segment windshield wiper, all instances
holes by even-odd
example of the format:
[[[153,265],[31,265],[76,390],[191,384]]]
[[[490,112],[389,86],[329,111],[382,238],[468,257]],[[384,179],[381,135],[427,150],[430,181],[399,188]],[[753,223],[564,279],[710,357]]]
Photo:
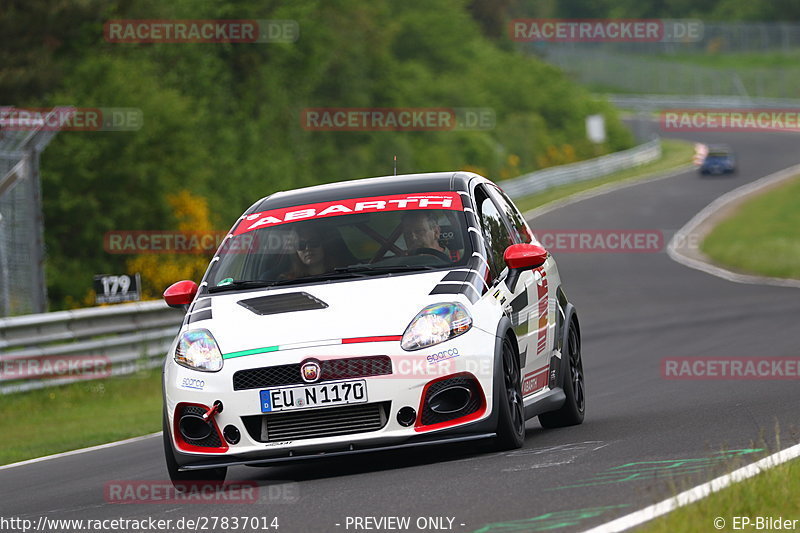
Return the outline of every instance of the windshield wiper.
[[[378,273],[408,272],[434,270],[441,267],[436,267],[428,265],[379,265],[375,266],[365,265],[355,265],[353,266],[335,268],[334,271],[338,273],[369,273],[373,272]]]
[[[234,280],[223,285],[220,285],[208,288],[208,293],[213,293],[231,290],[235,290],[253,288],[269,287],[275,284],[275,281],[255,280]]]
[[[295,284],[300,284],[308,282],[344,279],[364,276],[373,273],[377,274],[422,271],[433,270],[437,268],[429,265],[399,265],[391,266],[387,265],[381,266],[356,265],[352,266],[335,268],[333,272],[310,275],[292,279],[276,280],[234,280],[224,285],[215,286],[208,289],[209,293],[256,288],[263,288]]]
[[[348,272],[339,272],[337,271],[299,277],[291,279],[273,280],[235,280],[224,285],[212,287],[208,289],[209,293],[215,293],[230,290],[238,290],[254,288],[263,288],[296,284],[302,284],[307,282],[345,279],[363,276],[358,271]]]

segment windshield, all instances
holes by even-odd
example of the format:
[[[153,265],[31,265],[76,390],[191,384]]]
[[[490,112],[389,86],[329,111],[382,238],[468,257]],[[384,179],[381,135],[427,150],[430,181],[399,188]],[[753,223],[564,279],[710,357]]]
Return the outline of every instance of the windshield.
[[[465,264],[472,253],[460,200],[458,193],[446,192],[412,196],[353,199],[260,212],[243,218],[220,249],[219,260],[214,262],[205,279],[211,292],[251,287],[293,284],[324,280],[344,279],[447,268]]]

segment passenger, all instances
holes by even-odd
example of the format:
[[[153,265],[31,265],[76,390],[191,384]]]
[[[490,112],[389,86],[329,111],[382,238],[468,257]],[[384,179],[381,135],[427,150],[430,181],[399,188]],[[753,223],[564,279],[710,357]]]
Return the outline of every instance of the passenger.
[[[290,256],[290,267],[281,278],[286,279],[293,279],[320,274],[333,271],[337,267],[347,266],[356,262],[355,258],[348,251],[341,237],[336,230],[327,230],[321,227],[306,224],[302,225],[298,224],[295,231],[293,251]]]

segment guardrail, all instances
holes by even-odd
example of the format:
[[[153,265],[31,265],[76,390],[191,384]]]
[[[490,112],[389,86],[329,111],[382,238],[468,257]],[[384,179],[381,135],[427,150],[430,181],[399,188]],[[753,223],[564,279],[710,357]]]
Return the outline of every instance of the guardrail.
[[[660,139],[656,138],[651,141],[630,149],[610,154],[593,159],[572,164],[549,168],[500,182],[503,190],[513,199],[541,192],[552,187],[594,179],[622,170],[639,166],[657,159],[662,155]]]
[[[800,109],[800,100],[796,99],[762,98],[753,98],[737,96],[704,96],[682,95],[632,95],[610,94],[604,96],[609,102],[618,107],[641,110],[653,110],[673,108],[682,109],[706,109],[710,108],[717,109],[733,108],[764,109]]]
[[[46,371],[45,364],[55,359],[61,361],[71,358],[100,357],[109,364],[109,375],[130,374],[142,369],[160,366],[180,326],[184,312],[169,308],[162,300],[30,315],[0,319],[0,395],[49,387],[88,379],[93,376],[77,375],[58,376]],[[503,189],[513,198],[541,191],[553,186],[587,180],[646,163],[659,157],[661,153],[660,141],[656,139],[637,147],[583,162],[542,170],[502,182]],[[20,365],[24,365],[26,376],[20,376]]]
[[[110,375],[130,374],[142,369],[160,366],[166,353],[180,326],[184,312],[170,308],[162,301],[154,301],[31,315],[0,319],[0,394],[32,390],[84,380],[92,376],[80,375],[58,376],[56,364],[71,359],[101,357],[108,363]]]

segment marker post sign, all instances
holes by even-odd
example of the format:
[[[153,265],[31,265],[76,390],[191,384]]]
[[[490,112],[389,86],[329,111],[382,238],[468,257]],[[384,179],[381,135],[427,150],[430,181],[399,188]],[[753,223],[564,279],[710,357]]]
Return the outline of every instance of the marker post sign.
[[[140,273],[132,275],[98,275],[93,277],[93,285],[96,295],[96,304],[107,304],[137,301],[141,300],[140,290],[141,286]]]

